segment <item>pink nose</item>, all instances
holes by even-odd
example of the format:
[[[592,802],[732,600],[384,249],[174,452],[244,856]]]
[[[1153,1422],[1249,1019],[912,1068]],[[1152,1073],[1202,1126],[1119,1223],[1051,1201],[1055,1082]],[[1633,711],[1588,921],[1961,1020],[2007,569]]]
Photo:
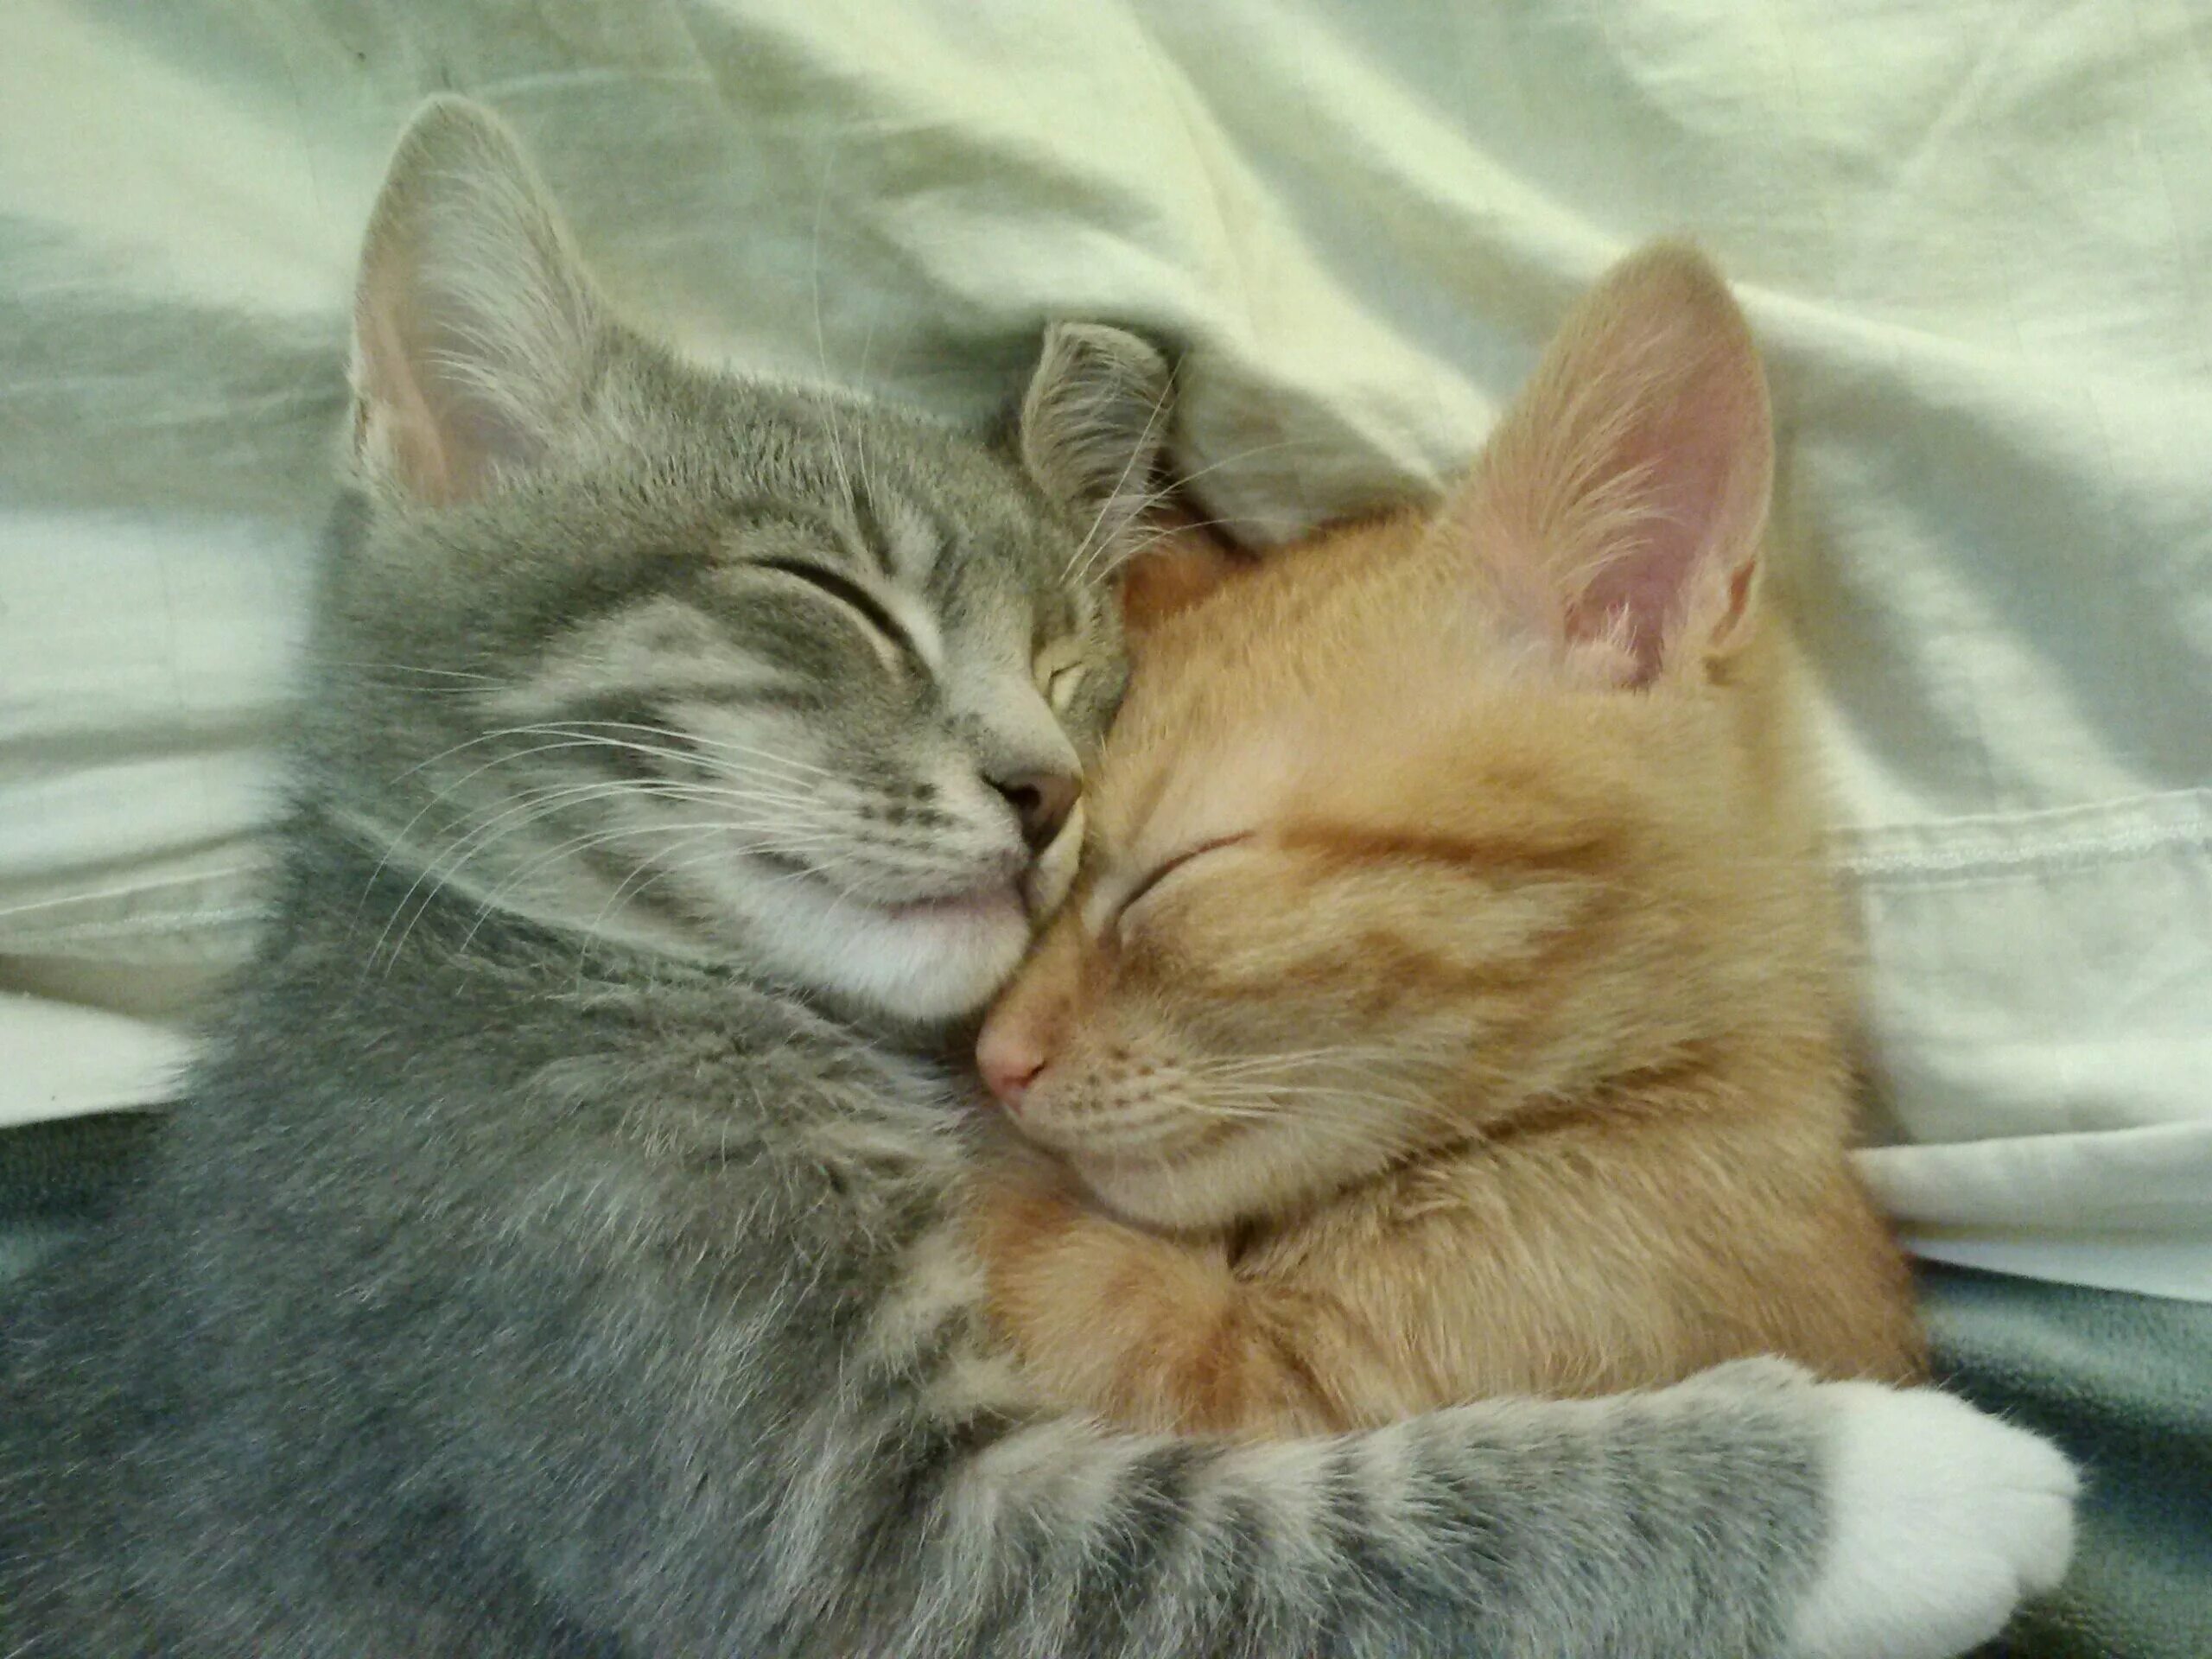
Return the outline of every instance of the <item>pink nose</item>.
[[[1019,1113],[1027,1091],[1048,1063],[1040,1043],[1016,1025],[988,1022],[978,1041],[976,1058],[982,1077],[992,1094],[1009,1110]]]

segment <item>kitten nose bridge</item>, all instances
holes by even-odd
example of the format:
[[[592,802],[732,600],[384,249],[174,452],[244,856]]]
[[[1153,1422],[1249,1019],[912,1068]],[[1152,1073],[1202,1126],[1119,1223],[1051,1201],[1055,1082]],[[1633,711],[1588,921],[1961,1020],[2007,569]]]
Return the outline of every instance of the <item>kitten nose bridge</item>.
[[[954,709],[978,776],[1007,802],[1014,813],[1023,839],[1033,855],[1050,848],[1068,820],[1083,791],[1081,760],[1069,735],[1026,671],[1007,666],[1005,671],[952,691]]]
[[[1041,853],[1052,843],[1065,823],[1081,792],[1081,779],[1076,772],[1051,766],[1036,766],[987,774],[987,781],[1009,803],[1020,822],[1023,839],[1033,853]]]
[[[977,1037],[975,1057],[981,1077],[992,1095],[1012,1114],[1021,1114],[1032,1087],[1052,1067],[1069,1040],[1080,982],[1082,942],[1079,932],[1065,916],[1059,925],[1047,930],[1038,947],[988,1014]]]

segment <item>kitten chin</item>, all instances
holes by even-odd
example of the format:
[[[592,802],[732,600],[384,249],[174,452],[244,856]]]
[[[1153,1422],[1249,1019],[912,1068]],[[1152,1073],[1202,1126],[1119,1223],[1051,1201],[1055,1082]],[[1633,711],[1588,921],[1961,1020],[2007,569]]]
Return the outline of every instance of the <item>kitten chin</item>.
[[[791,884],[754,911],[747,933],[754,960],[771,973],[788,973],[795,982],[846,1001],[866,1002],[899,1021],[928,1023],[954,1020],[978,1011],[1011,976],[1031,940],[1030,924],[1019,888],[1002,881],[966,894],[880,906],[844,897],[819,884]]]
[[[1381,1148],[1370,1148],[1365,1155],[1317,1134],[1309,1125],[1290,1120],[1229,1136],[1198,1132],[1171,1147],[1121,1154],[1094,1149],[1081,1135],[1061,1137],[1041,1127],[1030,1134],[1036,1144],[1058,1152],[1080,1184],[1103,1209],[1135,1224],[1172,1233],[1223,1232],[1255,1224],[1280,1224],[1333,1198],[1378,1173],[1390,1160]]]
[[[1054,840],[1013,879],[996,874],[971,887],[906,901],[873,903],[801,873],[785,872],[765,881],[732,883],[726,906],[731,917],[742,917],[741,942],[750,959],[835,1001],[865,1005],[903,1024],[945,1024],[976,1014],[1007,982],[1027,951],[1038,922],[1058,908],[1072,880],[1086,819],[1079,802]]]

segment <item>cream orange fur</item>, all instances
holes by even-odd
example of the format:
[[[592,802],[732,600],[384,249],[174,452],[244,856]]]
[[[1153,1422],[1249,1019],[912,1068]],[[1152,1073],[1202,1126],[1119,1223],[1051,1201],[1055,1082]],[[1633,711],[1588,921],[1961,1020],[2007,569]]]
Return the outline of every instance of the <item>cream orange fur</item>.
[[[1850,956],[1819,850],[1819,805],[1797,728],[1788,639],[1759,591],[1772,448],[1763,378],[1741,313],[1700,255],[1662,245],[1624,264],[1578,308],[1457,497],[1435,514],[1407,513],[1338,531],[1240,571],[1200,545],[1147,594],[1136,677],[1090,800],[1092,840],[1072,898],[986,1024],[978,1058],[1039,1156],[1013,1158],[974,1211],[995,1312],[1028,1366],[1066,1401],[1138,1425],[1269,1432],[1350,1427],[1500,1391],[1586,1394],[1665,1382],[1735,1355],[1781,1351],[1834,1376],[1914,1377],[1923,1357],[1903,1258],[1851,1170]]]

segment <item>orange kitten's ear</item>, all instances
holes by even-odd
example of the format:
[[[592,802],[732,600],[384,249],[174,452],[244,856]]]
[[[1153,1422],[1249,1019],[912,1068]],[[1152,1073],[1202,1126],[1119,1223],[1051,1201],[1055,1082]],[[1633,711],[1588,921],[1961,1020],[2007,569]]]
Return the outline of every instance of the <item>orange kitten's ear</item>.
[[[1759,546],[1772,489],[1773,444],[1765,380],[1745,318],[1716,270],[1694,248],[1662,242],[1618,264],[1572,312],[1487,449],[1477,488],[1487,531],[1505,538],[1504,557],[1536,563],[1548,632],[1571,648],[1612,648],[1616,677],[1635,684],[1723,656],[1745,637],[1760,573]]]

